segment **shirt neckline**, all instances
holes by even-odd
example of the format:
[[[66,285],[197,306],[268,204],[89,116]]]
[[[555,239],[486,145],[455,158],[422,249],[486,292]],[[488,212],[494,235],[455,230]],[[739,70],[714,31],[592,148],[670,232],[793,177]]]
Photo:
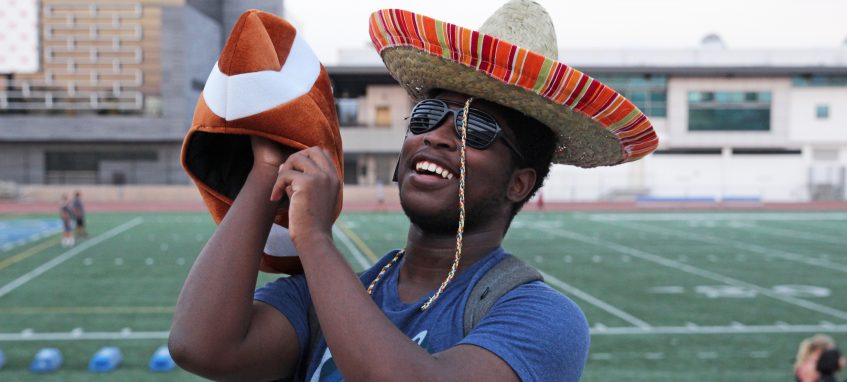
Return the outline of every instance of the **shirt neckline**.
[[[389,271],[389,273],[383,281],[384,285],[381,291],[384,302],[382,307],[397,311],[402,311],[412,309],[418,309],[436,292],[437,287],[414,302],[408,303],[403,302],[399,297],[398,289],[399,269],[401,269],[405,259],[401,259],[399,266],[393,267]],[[498,247],[473,264],[456,275],[452,282],[446,287],[449,289],[458,287],[465,288],[467,284],[480,269],[497,257],[505,253],[502,247]]]

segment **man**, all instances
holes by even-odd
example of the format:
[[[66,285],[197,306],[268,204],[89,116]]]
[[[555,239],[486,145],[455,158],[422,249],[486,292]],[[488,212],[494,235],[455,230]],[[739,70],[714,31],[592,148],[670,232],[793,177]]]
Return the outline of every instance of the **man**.
[[[253,167],[232,206],[192,268],[177,304],[169,344],[174,357],[183,368],[207,377],[224,380],[267,380],[283,378],[316,381],[439,381],[460,380],[511,381],[578,381],[588,355],[588,327],[582,312],[572,301],[539,281],[523,284],[506,293],[465,337],[462,326],[464,307],[473,284],[506,255],[501,243],[514,215],[542,184],[552,162],[571,163],[585,167],[616,164],[645,155],[656,146],[651,127],[640,122],[643,115],[622,97],[574,70],[560,73],[557,62],[547,81],[529,81],[529,76],[538,76],[545,57],[509,48],[514,45],[484,36],[501,36],[502,26],[521,20],[533,28],[550,23],[549,17],[537,4],[524,0],[507,2],[477,33],[403,11],[383,10],[371,17],[371,35],[390,72],[419,102],[413,109],[396,171],[401,203],[411,223],[405,248],[388,254],[360,277],[353,272],[332,241],[333,207],[341,184],[329,152],[315,147],[296,152],[262,138],[252,137]],[[281,198],[289,198],[289,232],[305,274],[281,279],[257,291],[252,301],[260,255]],[[528,86],[555,97],[559,85],[590,99],[565,98],[567,106],[551,106],[550,99],[526,91]],[[499,71],[497,57],[507,60],[522,55],[525,67],[514,75]],[[536,32],[511,36],[510,41],[533,43],[550,35]],[[315,311],[322,333],[316,342],[310,331],[309,307]],[[483,56],[468,56],[462,48],[486,46]],[[443,38],[443,34],[422,32],[441,30],[456,38]],[[514,54],[497,55],[501,48]],[[566,86],[564,79],[577,81]]]
[[[74,246],[75,242],[73,227],[74,214],[68,198],[67,194],[62,194],[59,214],[62,222],[63,228],[61,243],[61,247],[70,247]]]
[[[73,213],[76,219],[76,223],[75,234],[81,238],[87,238],[88,234],[85,227],[85,212],[83,203],[81,197],[81,192],[78,190],[76,190],[72,201],[72,205]]]

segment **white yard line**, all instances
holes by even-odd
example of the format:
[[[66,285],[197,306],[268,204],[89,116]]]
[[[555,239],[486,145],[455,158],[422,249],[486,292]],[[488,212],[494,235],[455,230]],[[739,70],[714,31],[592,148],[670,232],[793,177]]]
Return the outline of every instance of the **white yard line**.
[[[15,341],[36,341],[85,340],[130,340],[153,339],[159,339],[166,340],[169,335],[169,331],[151,332],[129,332],[125,331],[117,332],[88,332],[73,331],[69,332],[36,333],[34,332],[4,333],[0,333],[0,342]]]
[[[659,228],[642,225],[636,225],[633,223],[618,223],[607,221],[601,223],[628,228],[639,231],[657,234],[668,234],[673,235],[691,240],[724,246],[730,246],[735,248],[767,256],[774,256],[785,260],[797,262],[826,269],[847,273],[847,265],[839,264],[827,260],[811,258],[798,254],[753,244],[746,243],[726,238],[720,238],[702,233],[693,234],[691,233],[664,227]]]
[[[636,327],[642,329],[648,329],[652,326],[642,320],[637,318],[630,314],[589,294],[558,279],[551,275],[539,270],[546,282],[580,299],[632,324]]]
[[[637,222],[652,221],[729,221],[733,220],[742,221],[758,220],[761,221],[847,221],[847,213],[829,213],[826,212],[822,213],[601,213],[581,214],[590,220],[597,221],[633,221]]]
[[[820,332],[833,333],[847,333],[847,325],[837,325],[833,326],[819,325],[764,325],[742,326],[731,325],[733,326],[657,326],[646,329],[631,327],[608,327],[601,330],[591,329],[591,335],[646,335],[669,334],[692,334],[696,335],[711,334],[752,334],[769,333],[774,334],[797,333],[816,333]]]
[[[335,225],[332,226],[332,231],[341,241],[344,245],[351,253],[359,265],[361,266],[362,270],[367,270],[370,266],[370,264],[362,253],[356,247],[344,233],[344,232]]]
[[[144,221],[142,217],[137,217],[100,235],[85,241],[81,244],[65,252],[25,274],[12,281],[0,288],[0,298],[42,274],[70,259],[80,253],[96,245],[140,224]]]
[[[646,328],[628,326],[624,327],[605,327],[601,329],[591,329],[592,336],[637,335],[665,335],[669,334],[704,335],[737,334],[772,334],[815,333],[823,332],[832,333],[847,333],[847,325],[766,325],[734,326],[654,326]],[[169,331],[160,331],[138,332],[131,331],[107,332],[85,332],[80,329],[68,332],[46,332],[42,333],[29,331],[10,333],[0,333],[0,342],[35,341],[90,340],[138,340],[157,339],[166,340],[169,335]]]
[[[753,289],[761,294],[786,303],[835,317],[847,321],[847,312],[797,298],[778,294],[769,289],[686,264],[657,255],[619,244],[594,238],[562,229],[555,229],[537,228],[555,236],[558,236],[585,243],[603,247],[647,261],[695,275],[725,284]]]
[[[752,223],[751,224],[742,226],[742,228],[749,228],[758,231],[777,236],[785,236],[817,242],[825,242],[840,245],[847,245],[847,241],[842,237],[842,238],[803,231],[797,231],[789,229],[770,227],[765,227]]]

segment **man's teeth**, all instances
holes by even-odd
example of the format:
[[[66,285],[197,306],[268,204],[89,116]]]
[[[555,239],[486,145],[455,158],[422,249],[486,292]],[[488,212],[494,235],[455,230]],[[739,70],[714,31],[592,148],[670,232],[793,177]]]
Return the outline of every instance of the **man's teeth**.
[[[447,170],[433,163],[426,161],[421,161],[416,164],[416,171],[425,171],[433,173],[441,176],[445,179],[452,179],[454,175]]]

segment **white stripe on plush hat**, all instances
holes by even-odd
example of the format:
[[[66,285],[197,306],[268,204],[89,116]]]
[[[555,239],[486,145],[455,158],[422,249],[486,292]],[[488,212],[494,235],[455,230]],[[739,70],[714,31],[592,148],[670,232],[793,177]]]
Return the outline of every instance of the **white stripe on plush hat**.
[[[289,230],[282,226],[277,224],[272,224],[268,239],[265,244],[264,251],[265,254],[276,257],[282,257],[297,256],[297,253],[289,234]]]
[[[294,39],[287,59],[279,71],[267,70],[228,76],[221,72],[216,62],[205,85],[202,96],[210,110],[221,118],[230,121],[261,113],[300,97],[311,90],[320,72],[320,62],[307,43],[297,34]]]

